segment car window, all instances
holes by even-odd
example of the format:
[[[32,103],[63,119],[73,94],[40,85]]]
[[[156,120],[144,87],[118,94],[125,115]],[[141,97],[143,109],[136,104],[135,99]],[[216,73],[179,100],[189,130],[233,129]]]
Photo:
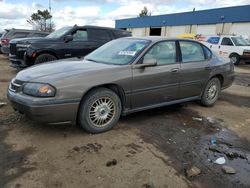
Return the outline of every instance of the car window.
[[[62,28],[57,30],[51,33],[47,36],[45,37],[48,38],[58,38],[62,37],[73,28],[71,27],[64,27]]]
[[[49,34],[43,33],[34,33],[33,32],[32,37],[44,37],[48,35]]]
[[[210,59],[212,56],[212,54],[211,49],[210,51],[207,47],[203,46],[204,51],[206,59]]]
[[[225,36],[222,40],[221,45],[233,46],[233,44],[230,38],[226,37]]]
[[[127,31],[120,30],[118,31],[114,30],[114,33],[116,38],[127,37],[131,36],[131,33]]]
[[[201,61],[205,60],[204,52],[201,45],[199,43],[188,41],[181,41],[179,42],[182,56],[182,62],[184,63],[197,61]]]
[[[232,39],[235,45],[238,46],[250,46],[250,42],[249,42],[245,39],[241,37],[232,37]]]
[[[109,34],[107,30],[101,29],[93,29],[92,32],[93,38],[96,40],[109,41],[111,40],[111,36]]]
[[[78,30],[74,32],[73,33],[73,41],[87,41],[88,39],[87,31],[85,30]]]
[[[144,57],[144,61],[146,59],[156,59],[157,63],[157,65],[163,65],[172,64],[176,63],[176,48],[175,41],[166,41],[164,42],[160,42],[154,45],[147,53]]]
[[[29,32],[15,32],[11,37],[12,39],[17,38],[24,38],[28,36]]]

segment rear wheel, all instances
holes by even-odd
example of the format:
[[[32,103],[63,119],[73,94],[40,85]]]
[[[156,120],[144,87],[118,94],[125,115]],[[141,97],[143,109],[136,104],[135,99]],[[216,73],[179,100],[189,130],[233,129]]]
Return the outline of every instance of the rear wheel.
[[[221,84],[219,79],[217,78],[211,78],[213,79],[209,80],[203,92],[201,99],[201,104],[205,106],[213,106],[214,104],[217,100],[219,96],[221,89]]]
[[[231,61],[236,65],[238,65],[240,62],[240,56],[237,54],[231,54],[230,57]]]
[[[35,60],[35,64],[45,63],[46,62],[53,61],[57,59],[56,57],[50,54],[40,54]]]
[[[81,104],[80,109],[78,116],[79,123],[82,128],[91,133],[99,133],[107,131],[111,129],[118,121],[120,117],[121,111],[121,102],[119,98],[116,93],[115,94],[112,90],[105,88],[98,88],[89,92]]]

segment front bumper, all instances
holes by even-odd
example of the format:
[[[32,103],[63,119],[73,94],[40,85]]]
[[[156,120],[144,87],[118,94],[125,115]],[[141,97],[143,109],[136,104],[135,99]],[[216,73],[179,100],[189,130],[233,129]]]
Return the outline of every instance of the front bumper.
[[[26,61],[22,59],[18,59],[16,56],[16,55],[9,54],[9,59],[11,63],[10,64],[11,67],[18,68],[22,69],[28,67],[28,65],[24,62]]]
[[[9,46],[1,46],[1,52],[4,54],[9,54],[10,50]]]
[[[9,90],[7,96],[13,107],[13,108],[21,113],[25,114],[28,118],[33,120],[36,121],[50,124],[59,123],[75,123],[76,121],[78,109],[80,103],[80,99],[74,100],[60,100],[45,98],[37,98],[25,95],[21,93],[16,93]]]
[[[244,55],[240,56],[240,58],[241,60],[250,61],[250,55]]]

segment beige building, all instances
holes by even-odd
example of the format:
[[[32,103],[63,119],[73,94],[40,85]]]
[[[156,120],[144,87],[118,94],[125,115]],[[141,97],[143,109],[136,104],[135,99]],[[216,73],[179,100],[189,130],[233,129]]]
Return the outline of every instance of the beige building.
[[[175,37],[179,34],[188,33],[208,35],[225,34],[232,34],[244,36],[246,38],[250,38],[250,5],[245,5],[247,6],[242,6],[223,8],[189,12],[174,14],[170,14],[155,16],[149,16],[137,18],[133,18],[120,20],[116,20],[116,28],[127,29],[125,30],[131,31],[133,36],[153,36],[151,35],[162,36]]]

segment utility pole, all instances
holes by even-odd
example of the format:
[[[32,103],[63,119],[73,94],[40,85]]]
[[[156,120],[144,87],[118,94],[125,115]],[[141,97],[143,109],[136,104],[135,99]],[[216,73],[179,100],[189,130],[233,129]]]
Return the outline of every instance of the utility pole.
[[[52,15],[51,12],[51,0],[49,0],[49,9],[50,15]],[[52,24],[51,26],[52,22],[50,17],[50,32],[52,32]]]

